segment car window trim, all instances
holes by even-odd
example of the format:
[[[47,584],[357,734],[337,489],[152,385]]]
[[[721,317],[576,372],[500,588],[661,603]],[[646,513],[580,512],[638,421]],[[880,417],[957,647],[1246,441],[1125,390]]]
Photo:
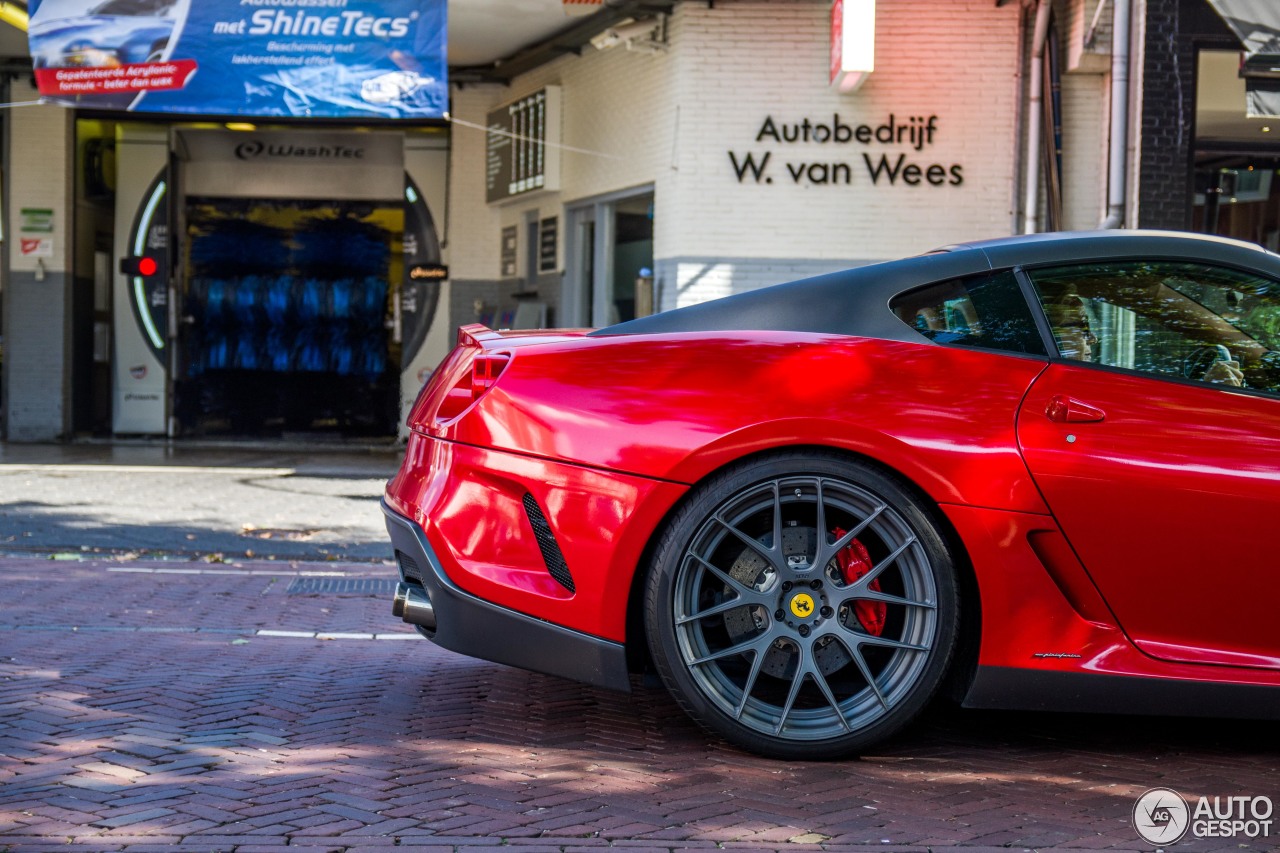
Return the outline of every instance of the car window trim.
[[[1280,275],[1274,270],[1227,261],[1197,257],[1158,255],[1118,255],[1113,257],[1059,259],[1051,261],[1039,261],[1017,265],[1014,269],[1024,271],[1027,275],[1030,283],[1030,275],[1038,270],[1095,264],[1150,263],[1197,264],[1249,275],[1260,276],[1276,281],[1280,286]]]
[[[1038,331],[1041,335],[1048,359],[1057,361],[1064,360],[1041,303],[1029,274],[1022,265],[1013,266],[1012,271]]]
[[[1208,383],[1171,374],[1151,373],[1136,369],[1063,358],[1051,359],[1054,363],[1079,369],[1098,371],[1158,382],[1167,382],[1187,387],[1203,389],[1207,391],[1217,391],[1241,394],[1280,403],[1280,392],[1274,392],[1248,386],[1235,386],[1217,383]]]

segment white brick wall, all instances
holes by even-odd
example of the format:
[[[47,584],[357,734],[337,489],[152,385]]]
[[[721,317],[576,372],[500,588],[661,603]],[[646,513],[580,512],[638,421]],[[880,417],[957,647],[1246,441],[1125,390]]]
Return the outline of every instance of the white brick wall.
[[[449,175],[450,187],[447,229],[442,236],[448,242],[442,251],[452,279],[494,279],[499,275],[498,244],[500,227],[498,209],[485,203],[485,131],[461,124],[454,124],[451,129]],[[499,95],[506,91],[501,86],[469,86],[452,88],[451,115],[470,124],[484,126],[487,112],[497,104]]]
[[[562,190],[497,205],[484,204],[483,132],[455,126],[450,261],[455,280],[497,278],[499,231],[523,222],[527,210],[555,216],[578,200],[651,183],[655,188],[655,250],[663,308],[823,270],[917,253],[948,243],[1009,234],[1020,188],[1015,170],[1021,146],[1017,133],[1019,3],[998,6],[991,0],[879,0],[876,70],[858,92],[843,94],[827,86],[829,3],[810,0],[719,0],[715,4],[681,3],[668,23],[669,51],[654,55],[587,48],[518,78],[511,87],[465,87],[454,92],[454,115],[482,125],[485,111],[553,83],[563,87],[563,143],[603,155],[563,153]],[[1066,86],[1069,130],[1068,223],[1093,228],[1100,199],[1098,155],[1106,117],[1099,75],[1081,75]],[[937,116],[931,145],[757,141],[763,123],[830,122],[837,113],[843,125],[879,127],[893,114],[897,123],[914,116]],[[943,185],[872,182],[863,155],[944,168]],[[737,178],[729,154],[770,159],[761,181]],[[817,163],[849,184],[796,181],[789,170]],[[958,167],[963,183],[952,184],[952,167]]]
[[[887,258],[927,250],[943,243],[1008,233],[1015,147],[1014,128],[1018,14],[1016,4],[999,8],[986,0],[887,0],[878,4],[876,70],[858,92],[843,95],[825,85],[828,58],[827,7],[822,3],[740,0],[703,8],[686,5],[679,102],[682,111],[677,222],[671,221],[669,204],[663,207],[667,251],[674,255],[715,253],[738,257]],[[828,120],[836,113],[845,124],[880,126],[892,114],[897,118],[937,115],[935,142],[916,153],[907,145],[755,142],[766,116],[780,123]],[[962,167],[963,185],[872,185],[862,156],[902,155],[914,163]],[[847,164],[852,172],[850,185],[797,184],[784,166],[815,162]],[[769,185],[736,179],[728,153],[770,155]]]
[[[1075,73],[1062,75],[1063,127],[1063,202],[1064,228],[1071,230],[1089,230],[1097,228],[1106,213],[1107,174],[1108,162],[1107,135],[1109,116],[1109,75]]]
[[[1060,30],[1063,39],[1064,57],[1064,70],[1104,73],[1109,69],[1114,6],[1106,0],[1060,0],[1056,9],[1062,23]],[[1087,44],[1086,40],[1096,15],[1098,24],[1093,44]],[[1103,7],[1098,16],[1099,6]]]

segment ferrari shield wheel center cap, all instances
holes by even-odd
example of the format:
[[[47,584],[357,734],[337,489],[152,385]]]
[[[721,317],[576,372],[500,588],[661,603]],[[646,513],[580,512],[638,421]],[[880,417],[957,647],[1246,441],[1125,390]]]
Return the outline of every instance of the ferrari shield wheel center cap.
[[[793,615],[801,619],[807,619],[814,615],[816,608],[816,604],[812,596],[806,593],[801,593],[794,596],[790,601],[790,609]]]

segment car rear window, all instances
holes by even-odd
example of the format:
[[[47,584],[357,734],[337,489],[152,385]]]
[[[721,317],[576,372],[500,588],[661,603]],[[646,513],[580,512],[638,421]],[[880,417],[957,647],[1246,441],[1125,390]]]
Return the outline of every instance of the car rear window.
[[[1046,356],[1047,352],[1031,311],[1011,270],[974,277],[950,280],[900,294],[890,301],[890,307],[900,320],[936,343]]]

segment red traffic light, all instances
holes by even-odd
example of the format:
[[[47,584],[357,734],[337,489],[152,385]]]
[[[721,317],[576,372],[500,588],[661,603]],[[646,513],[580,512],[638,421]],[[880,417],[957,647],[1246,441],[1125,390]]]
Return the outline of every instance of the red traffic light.
[[[158,271],[159,265],[155,258],[145,256],[141,257],[127,257],[120,260],[120,272],[126,275],[136,275],[146,277],[155,275]]]

